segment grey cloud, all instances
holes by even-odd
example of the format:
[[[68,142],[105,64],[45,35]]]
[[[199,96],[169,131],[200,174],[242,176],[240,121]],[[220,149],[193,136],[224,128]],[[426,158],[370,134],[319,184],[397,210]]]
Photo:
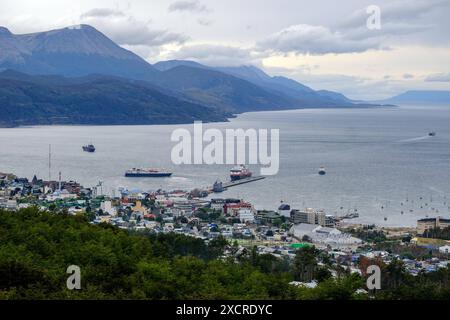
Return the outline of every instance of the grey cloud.
[[[320,74],[322,75],[304,73],[302,72],[295,71],[284,74],[286,76],[294,79],[316,90],[326,89],[344,93],[348,97],[352,99],[362,99],[364,94],[371,90],[370,87],[372,80],[361,77],[351,76],[340,74]]]
[[[382,28],[378,30],[369,30],[364,26],[357,28],[341,31],[348,39],[355,40],[362,40],[370,38],[374,39],[378,39],[380,43],[384,40],[390,37],[396,36],[407,35],[424,31],[432,29],[434,25],[426,24],[417,24],[419,23],[412,24],[400,22],[388,22],[382,24]]]
[[[251,64],[257,64],[257,62],[249,50],[239,48],[230,46],[226,46],[205,44],[199,45],[188,45],[184,46],[179,50],[173,53],[170,58],[173,59],[177,59],[192,60],[210,66],[237,66]]]
[[[431,82],[450,82],[450,73],[437,73],[439,74],[434,74],[430,75],[424,79],[426,80],[424,81]]]
[[[82,14],[80,18],[84,18],[101,17],[112,17],[110,16],[117,17],[122,17],[126,15],[121,11],[107,8],[95,8],[93,9],[88,11]]]
[[[113,33],[112,37],[120,44],[135,45],[139,45],[158,46],[171,43],[176,43],[180,44],[185,42],[190,38],[184,35],[176,33],[170,32],[166,30],[151,30],[147,28],[137,27],[137,28],[126,30],[117,30]],[[140,34],[136,34],[135,32],[141,32]]]
[[[333,31],[323,26],[315,26],[302,24],[289,27],[278,32],[257,43],[257,48],[261,50],[286,53],[289,52],[294,52],[298,54],[318,54],[358,52],[363,52],[373,48],[380,48],[381,44],[378,40],[369,38],[362,40],[353,40],[342,33]]]
[[[382,29],[384,24],[389,22],[394,23],[398,23],[402,21],[406,21],[415,22],[418,17],[425,15],[432,11],[444,6],[448,6],[450,3],[448,0],[401,0],[399,1],[391,1],[390,3],[380,6]],[[346,28],[365,27],[368,16],[366,8],[362,8],[353,13],[336,26],[341,29]]]
[[[202,4],[198,1],[176,1],[169,6],[168,11],[171,12],[179,11],[200,12],[207,12],[211,11],[206,6]]]
[[[204,26],[208,26],[212,25],[213,21],[208,19],[200,18],[196,21],[201,25]]]
[[[146,22],[138,20],[131,16],[121,15],[116,15],[113,17],[105,15],[88,15],[84,14],[80,18],[82,22],[92,25],[103,32],[113,40],[121,45],[142,46],[160,46],[165,44],[174,43],[181,44],[185,42],[190,38],[185,35],[176,33],[163,29],[152,29],[150,22]]]
[[[414,77],[414,75],[408,73],[404,73],[406,74],[403,74],[403,79],[413,79]]]
[[[450,2],[446,0],[396,0],[380,6],[381,14],[381,29],[369,30],[365,24],[369,16],[365,8],[356,11],[341,22],[333,26],[333,30],[338,30],[352,40],[357,40],[370,38],[375,39],[387,46],[392,45],[396,45],[408,38],[409,43],[413,42],[420,43],[433,42],[440,43],[448,37],[443,30],[447,29],[446,22],[450,7]]]
[[[272,52],[321,55],[331,53],[337,54],[342,53],[363,52],[371,49],[380,50],[386,50],[395,45],[407,35],[419,35],[424,40],[430,37],[424,36],[427,31],[436,32],[438,21],[427,15],[427,19],[418,19],[428,14],[448,6],[450,2],[446,0],[410,0],[406,1],[393,1],[381,7],[381,29],[370,30],[366,25],[366,21],[369,16],[365,8],[357,11],[339,23],[331,27],[320,25],[310,25],[302,24],[294,25],[272,34],[257,43],[257,49]]]

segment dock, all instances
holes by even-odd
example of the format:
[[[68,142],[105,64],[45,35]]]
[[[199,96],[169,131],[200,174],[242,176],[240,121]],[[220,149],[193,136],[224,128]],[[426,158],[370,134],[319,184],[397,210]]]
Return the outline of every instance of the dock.
[[[217,192],[221,192],[227,190],[228,188],[244,184],[261,180],[266,178],[263,176],[255,176],[247,178],[246,178],[234,181],[229,181],[221,183],[221,190],[223,191],[215,191]],[[213,193],[214,191],[214,187],[210,187],[207,189],[209,193]]]
[[[223,188],[227,188],[231,187],[248,183],[265,179],[265,176],[253,176],[255,177],[251,177],[233,181],[229,181],[222,183]]]

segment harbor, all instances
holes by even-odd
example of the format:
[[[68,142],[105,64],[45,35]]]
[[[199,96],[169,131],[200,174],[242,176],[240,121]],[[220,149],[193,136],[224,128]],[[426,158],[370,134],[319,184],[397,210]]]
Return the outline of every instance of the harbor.
[[[227,190],[228,188],[253,182],[254,182],[265,179],[265,177],[263,176],[256,176],[252,177],[244,178],[238,180],[228,181],[226,182],[216,181],[212,187],[208,187],[208,192],[213,193],[219,193]]]
[[[253,176],[255,177],[251,177],[233,181],[230,181],[223,183],[223,187],[225,188],[229,188],[231,187],[249,183],[265,179],[265,176]]]

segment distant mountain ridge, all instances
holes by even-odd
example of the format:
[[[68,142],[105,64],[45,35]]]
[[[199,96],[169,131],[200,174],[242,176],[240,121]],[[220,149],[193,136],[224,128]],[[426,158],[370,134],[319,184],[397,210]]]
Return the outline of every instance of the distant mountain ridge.
[[[440,90],[410,90],[396,96],[377,102],[383,103],[400,104],[445,104],[450,106],[450,91]]]
[[[86,25],[78,26],[30,34],[14,35],[7,28],[2,28],[0,34],[0,69],[12,69],[31,74],[58,74],[68,76],[81,76],[93,73],[113,75],[135,78],[147,79],[157,72],[150,64],[135,54],[119,46],[93,27]]]
[[[181,66],[213,70],[228,74],[250,82],[278,95],[284,95],[295,100],[297,105],[301,104],[305,107],[310,107],[322,103],[322,107],[343,106],[350,106],[357,103],[349,99],[342,94],[324,90],[316,91],[294,80],[284,77],[279,76],[271,77],[260,69],[254,66],[226,67],[209,67],[193,61],[176,60],[160,61],[153,66],[160,71],[168,71],[174,68]]]
[[[43,110],[45,100],[39,100],[35,90],[38,86],[46,92],[49,104],[64,115],[58,122],[69,123],[122,123],[131,124],[132,121],[121,116],[115,118],[91,114],[88,118],[71,110],[64,110],[74,106],[74,100],[81,105],[89,104],[98,112],[107,112],[106,101],[115,106],[114,112],[118,115],[124,110],[133,111],[125,106],[125,102],[138,106],[144,114],[141,122],[136,115],[135,123],[176,123],[198,119],[206,121],[220,121],[233,114],[251,111],[309,108],[364,107],[371,106],[363,102],[355,102],[338,93],[327,91],[316,91],[291,79],[280,77],[272,77],[254,66],[230,67],[215,68],[202,65],[196,62],[179,60],[165,61],[152,65],[132,52],[121,47],[90,25],[81,25],[60,29],[29,34],[15,35],[5,28],[0,27],[0,72],[4,71],[1,82],[5,84],[3,101],[7,104],[0,105],[0,109],[7,109],[18,118],[2,118],[2,125],[33,124],[32,115]],[[84,95],[77,90],[88,82],[99,91]],[[12,109],[27,106],[30,116],[24,118],[19,110]],[[141,103],[125,92],[124,87],[144,99]],[[117,106],[111,101],[114,96],[119,101]],[[8,70],[15,70],[23,74],[13,76],[13,71]],[[45,120],[41,116],[35,123],[41,123]],[[200,109],[206,113],[203,118],[199,113]],[[167,109],[167,113],[160,109],[163,105]],[[62,88],[61,83],[65,84],[68,88]],[[118,92],[110,91],[114,87]],[[25,89],[31,85],[29,92]],[[188,108],[183,109],[184,102]],[[150,114],[156,118],[150,119]],[[191,116],[185,112],[192,112]]]
[[[188,123],[198,120],[205,121],[226,121],[230,115],[223,112],[164,94],[146,83],[137,81],[99,75],[79,78],[67,78],[60,76],[32,76],[14,71],[8,70],[0,73],[0,126],[72,124],[108,125],[117,124],[171,124]]]

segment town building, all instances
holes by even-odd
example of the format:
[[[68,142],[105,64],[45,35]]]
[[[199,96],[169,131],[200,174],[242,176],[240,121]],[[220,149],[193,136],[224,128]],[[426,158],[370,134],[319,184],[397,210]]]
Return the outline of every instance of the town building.
[[[210,205],[211,209],[218,211],[220,211],[222,214],[224,211],[224,207],[226,203],[225,199],[211,199]]]
[[[291,210],[290,215],[291,221],[295,224],[305,223],[306,224],[319,225],[323,227],[330,227],[332,228],[336,226],[336,220],[334,216],[330,215],[326,215],[326,213],[322,210],[317,211],[311,208],[307,208],[303,210]]]
[[[238,212],[239,216],[239,220],[243,223],[253,223],[255,220],[255,216],[252,210],[246,209],[240,209]]]
[[[108,200],[109,201],[104,201],[101,203],[101,207],[100,207],[102,211],[106,214],[108,214],[112,216],[116,216],[117,215],[117,211],[115,207],[112,206],[112,202]]]
[[[351,236],[350,234],[344,233],[335,228],[323,227],[319,225],[307,224],[296,224],[291,227],[288,234],[296,238],[301,241],[305,238],[309,239],[314,243],[325,245],[329,245],[333,247],[352,246],[358,245],[363,242],[359,239]]]
[[[256,215],[257,219],[259,222],[273,224],[279,221],[280,221],[281,217],[277,212],[271,211],[267,211],[261,210],[263,211],[258,211]]]
[[[420,234],[424,234],[427,230],[439,228],[442,229],[449,227],[450,227],[450,219],[446,219],[439,217],[435,217],[437,218],[429,218],[421,219],[417,221],[417,233]]]
[[[316,211],[311,208],[307,208],[304,210],[292,210],[290,215],[291,219],[291,221],[295,224],[305,223],[306,224],[316,224]]]
[[[445,254],[449,254],[450,252],[450,245],[444,245],[446,246],[439,247],[439,252]]]
[[[277,213],[281,216],[283,216],[287,218],[290,218],[291,209],[290,205],[283,203],[279,206]]]
[[[253,211],[253,207],[250,203],[239,200],[236,203],[235,199],[231,199],[234,201],[230,202],[228,198],[224,207],[224,214],[228,215],[229,216],[237,216],[240,209],[248,209]]]

